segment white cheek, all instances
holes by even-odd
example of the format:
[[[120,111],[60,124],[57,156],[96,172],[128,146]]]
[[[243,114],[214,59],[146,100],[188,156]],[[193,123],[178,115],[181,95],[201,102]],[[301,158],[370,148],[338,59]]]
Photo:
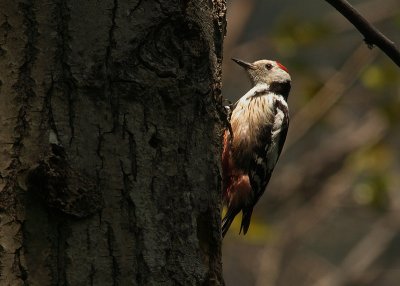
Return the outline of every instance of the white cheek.
[[[274,69],[274,73],[269,76],[270,78],[270,82],[274,82],[275,81],[280,82],[291,81],[291,78],[289,74],[285,71],[279,68],[275,68],[277,69]]]

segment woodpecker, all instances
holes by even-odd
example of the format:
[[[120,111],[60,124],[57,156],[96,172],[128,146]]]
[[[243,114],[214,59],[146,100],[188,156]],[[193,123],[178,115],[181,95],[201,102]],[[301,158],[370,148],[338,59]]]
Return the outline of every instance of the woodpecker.
[[[253,208],[264,192],[266,188],[283,147],[289,126],[289,112],[287,101],[291,86],[291,78],[286,67],[276,61],[268,60],[260,60],[253,63],[249,63],[238,59],[231,59],[246,70],[253,87],[234,104],[228,107],[228,119],[231,126],[224,131],[223,142],[222,162],[223,182],[223,201],[227,208],[227,212],[222,221],[222,236],[224,237],[236,215],[241,211],[242,217],[240,232],[247,233],[250,223]]]

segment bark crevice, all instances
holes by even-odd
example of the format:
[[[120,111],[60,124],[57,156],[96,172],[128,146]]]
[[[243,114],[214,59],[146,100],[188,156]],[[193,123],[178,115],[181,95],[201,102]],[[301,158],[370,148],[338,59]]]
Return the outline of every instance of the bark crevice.
[[[75,120],[75,98],[77,91],[77,86],[76,81],[71,70],[71,67],[69,63],[69,59],[71,52],[70,41],[71,43],[71,37],[69,29],[70,15],[70,9],[68,5],[68,0],[61,0],[57,2],[55,12],[55,21],[57,24],[56,28],[58,39],[57,49],[55,53],[55,59],[57,71],[55,77],[58,87],[61,91],[62,95],[67,98],[68,112],[68,123],[70,131],[70,135],[67,143],[72,146],[75,134],[75,128],[74,124]]]
[[[106,98],[108,98],[109,104],[110,104],[113,121],[113,127],[112,129],[114,132],[119,124],[119,99],[118,95],[114,92],[113,81],[113,65],[112,52],[116,44],[114,36],[115,31],[117,28],[116,20],[118,8],[118,0],[114,0],[112,5],[110,19],[111,17],[111,23],[110,27],[108,31],[108,40],[106,48],[104,64],[105,64],[105,75],[104,90]]]

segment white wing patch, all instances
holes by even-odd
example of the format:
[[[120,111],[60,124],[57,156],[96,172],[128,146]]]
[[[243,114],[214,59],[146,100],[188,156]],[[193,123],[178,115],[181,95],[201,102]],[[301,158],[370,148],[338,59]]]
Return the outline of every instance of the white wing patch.
[[[272,135],[273,141],[277,140],[279,135],[280,134],[283,122],[285,116],[283,111],[281,109],[277,108],[277,112],[274,118],[274,121],[272,129]]]
[[[278,107],[276,109],[276,115],[275,113],[272,129],[272,137],[271,144],[268,149],[267,151],[268,163],[268,169],[271,170],[274,168],[279,156],[279,151],[280,133],[281,133],[285,117],[285,113]],[[275,96],[275,100],[280,102],[283,105],[287,105],[285,101],[279,96]]]

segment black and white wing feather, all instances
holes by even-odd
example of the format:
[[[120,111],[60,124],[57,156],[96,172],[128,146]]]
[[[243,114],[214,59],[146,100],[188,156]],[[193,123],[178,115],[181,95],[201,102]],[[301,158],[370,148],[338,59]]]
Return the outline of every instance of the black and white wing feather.
[[[249,176],[254,195],[254,205],[264,192],[267,186],[275,166],[283,147],[286,137],[289,125],[289,114],[288,107],[285,100],[280,96],[274,96],[273,113],[272,121],[267,123],[263,128],[263,132],[259,133],[262,138],[257,142],[267,143],[256,146],[253,159],[250,164],[250,169]]]

